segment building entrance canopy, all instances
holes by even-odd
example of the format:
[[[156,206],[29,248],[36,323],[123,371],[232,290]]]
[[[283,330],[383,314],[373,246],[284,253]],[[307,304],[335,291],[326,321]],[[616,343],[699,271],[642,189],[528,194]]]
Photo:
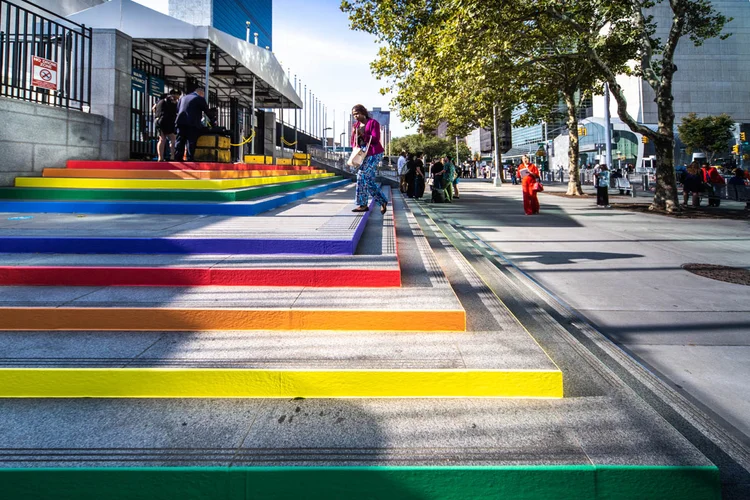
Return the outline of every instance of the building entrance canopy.
[[[254,108],[302,108],[303,104],[280,64],[271,51],[231,36],[210,26],[195,26],[155,11],[129,0],[113,0],[69,16],[71,20],[95,29],[116,29],[133,38],[134,51],[157,54],[163,58],[166,76],[186,76],[205,81],[208,71],[209,87],[222,99],[235,98],[248,105],[252,105],[253,89],[253,80],[255,80],[255,99]],[[206,52],[210,44],[208,69],[206,63]]]

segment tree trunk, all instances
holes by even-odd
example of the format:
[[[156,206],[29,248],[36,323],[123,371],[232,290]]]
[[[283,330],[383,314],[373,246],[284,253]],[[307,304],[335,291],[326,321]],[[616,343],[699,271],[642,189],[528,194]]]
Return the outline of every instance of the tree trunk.
[[[665,71],[662,77],[662,84],[657,94],[656,102],[659,122],[658,127],[658,134],[653,138],[656,153],[655,194],[650,208],[664,210],[671,213],[681,211],[674,167],[674,114],[672,90],[672,73]]]
[[[568,150],[569,168],[569,179],[567,195],[575,196],[582,195],[583,193],[580,181],[579,168],[579,143],[578,128],[577,107],[575,103],[575,99],[574,92],[564,92],[564,98],[566,103],[568,116],[567,119],[567,124],[569,132],[569,146]]]

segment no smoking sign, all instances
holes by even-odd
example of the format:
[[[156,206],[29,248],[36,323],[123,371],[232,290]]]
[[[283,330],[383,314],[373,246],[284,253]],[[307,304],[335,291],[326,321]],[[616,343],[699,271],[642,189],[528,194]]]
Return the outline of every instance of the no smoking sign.
[[[52,90],[57,90],[57,74],[58,70],[57,63],[53,61],[36,56],[33,56],[32,65],[33,63],[33,68],[32,85],[38,87],[44,88]]]

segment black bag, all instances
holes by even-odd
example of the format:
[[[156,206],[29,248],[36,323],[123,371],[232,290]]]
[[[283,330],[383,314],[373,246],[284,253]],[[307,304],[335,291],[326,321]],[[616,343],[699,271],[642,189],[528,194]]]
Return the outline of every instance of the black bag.
[[[433,189],[432,194],[432,202],[435,203],[445,203],[446,201],[445,191],[442,189]]]

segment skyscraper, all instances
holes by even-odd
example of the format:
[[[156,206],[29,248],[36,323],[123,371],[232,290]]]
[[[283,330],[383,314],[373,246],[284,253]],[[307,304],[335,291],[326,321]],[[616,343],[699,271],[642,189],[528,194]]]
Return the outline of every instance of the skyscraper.
[[[246,39],[246,22],[250,21],[251,42],[253,42],[253,33],[258,33],[259,37],[258,46],[273,48],[272,39],[272,0],[169,0],[169,15],[192,24],[202,26],[208,25],[241,39]]]

